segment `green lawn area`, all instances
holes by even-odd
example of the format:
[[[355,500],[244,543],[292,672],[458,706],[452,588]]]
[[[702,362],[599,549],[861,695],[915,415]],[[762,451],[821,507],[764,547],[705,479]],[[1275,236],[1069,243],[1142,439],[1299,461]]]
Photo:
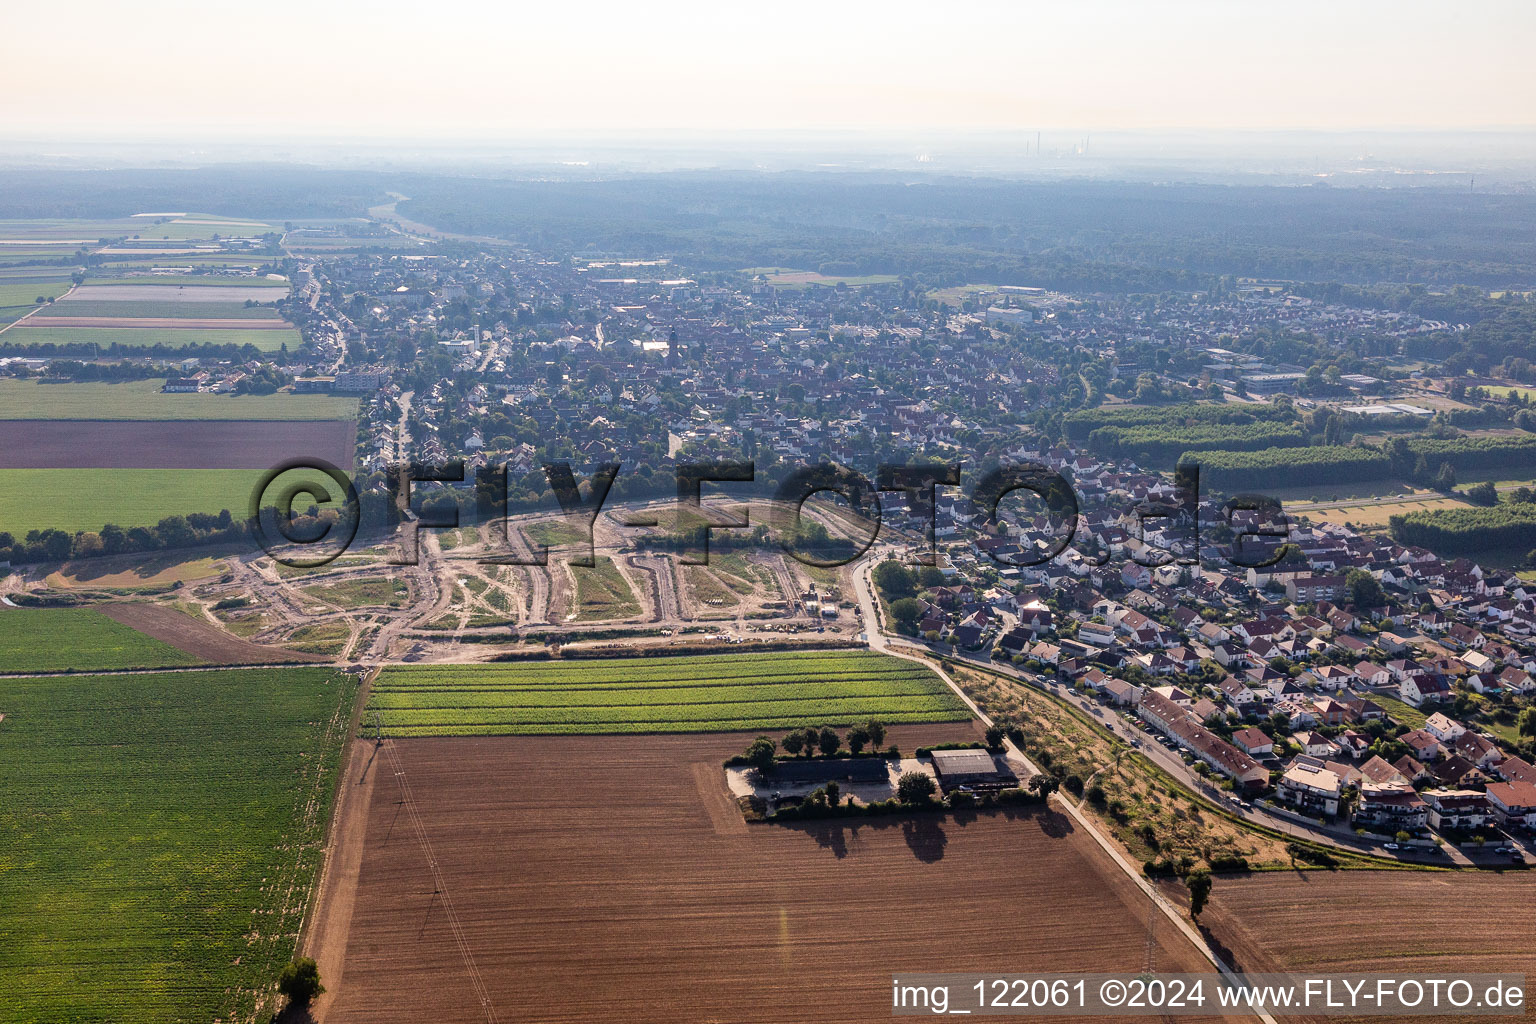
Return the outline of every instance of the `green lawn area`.
[[[113,345],[136,348],[146,348],[155,346],[180,347],[190,345],[252,345],[264,352],[276,352],[286,345],[290,351],[297,351],[302,344],[302,336],[297,329],[264,330],[258,329],[161,328],[114,327],[99,328],[35,327],[30,319],[27,325],[6,333],[1,342],[17,345],[65,344],[96,344],[104,353]]]
[[[163,378],[114,383],[94,382],[51,382],[34,380],[0,379],[0,419],[89,420],[244,420],[267,421],[344,420],[357,416],[358,399],[349,397],[284,393],[262,396],[244,396],[205,394],[169,394],[162,392]],[[10,339],[15,332],[8,332],[3,339]]]
[[[594,556],[592,567],[571,566],[570,570],[575,582],[576,621],[587,621],[625,618],[639,614],[640,607],[631,588],[609,557]]]
[[[0,529],[21,538],[31,530],[52,528],[73,532],[83,530],[96,531],[109,522],[125,528],[154,525],[167,516],[230,511],[238,520],[247,516],[252,491],[266,471],[255,469],[0,469]],[[315,474],[333,496],[337,485],[321,474]],[[284,486],[291,476],[284,475]]]
[[[0,672],[96,671],[115,669],[174,667],[200,663],[197,658],[121,624],[91,608],[0,608]]]
[[[57,302],[38,313],[38,317],[95,317],[215,319],[278,319],[280,314],[270,306],[247,307],[241,302],[209,302],[103,301],[82,299]]]
[[[1428,716],[1400,699],[1373,692],[1367,692],[1366,697],[1379,705],[1387,712],[1390,717],[1411,729],[1416,729],[1422,727]]]
[[[107,676],[72,676],[0,681],[0,793],[0,895],[1,1022],[59,1021],[128,1024],[174,1021],[254,1020],[262,1006],[271,1011],[276,972],[293,954],[294,940],[319,863],[356,688],[327,670],[288,668]]]
[[[810,725],[845,725],[874,718],[887,723],[966,720],[970,713],[933,671],[922,665],[867,651],[761,652],[742,654],[449,666],[402,666],[386,668],[373,686],[367,722],[377,710],[389,736],[567,733],[642,733],[784,729]]]

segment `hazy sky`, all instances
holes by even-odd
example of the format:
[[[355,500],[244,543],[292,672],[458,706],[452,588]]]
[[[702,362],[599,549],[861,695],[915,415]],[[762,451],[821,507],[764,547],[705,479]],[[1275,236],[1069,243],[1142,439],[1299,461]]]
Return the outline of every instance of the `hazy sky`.
[[[1469,128],[1536,125],[1536,74],[1531,71],[1536,5],[1528,2],[1297,0],[1286,3],[1075,0],[991,3],[817,2],[462,2],[200,2],[79,0],[70,6],[7,2],[0,23],[7,44],[0,71],[0,131],[9,134],[262,134],[414,137],[621,136],[799,128],[1052,130]]]

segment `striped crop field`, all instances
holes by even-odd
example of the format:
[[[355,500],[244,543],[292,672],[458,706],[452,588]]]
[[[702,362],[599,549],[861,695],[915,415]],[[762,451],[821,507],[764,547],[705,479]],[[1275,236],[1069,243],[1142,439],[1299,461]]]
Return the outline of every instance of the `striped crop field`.
[[[386,667],[373,686],[364,728],[378,721],[388,736],[706,732],[793,728],[809,725],[845,725],[875,718],[887,724],[966,720],[970,713],[937,675],[923,665],[868,651],[782,652],[509,664]]]

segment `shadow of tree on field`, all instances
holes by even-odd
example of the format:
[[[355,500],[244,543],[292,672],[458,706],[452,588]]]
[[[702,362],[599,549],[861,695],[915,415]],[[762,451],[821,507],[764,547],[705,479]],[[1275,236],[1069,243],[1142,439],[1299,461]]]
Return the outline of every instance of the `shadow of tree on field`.
[[[900,827],[904,839],[917,860],[930,864],[943,858],[948,842],[946,824],[964,828],[980,820],[1003,819],[1008,821],[1037,820],[1042,833],[1052,838],[1062,838],[1073,833],[1074,827],[1065,815],[1042,806],[1022,805],[1001,806],[944,810],[914,810],[909,813],[880,817],[853,817],[774,822],[778,827],[803,833],[813,839],[820,848],[829,850],[838,860],[854,855],[859,830],[881,831]]]
[[[273,1024],[316,1024],[316,1019],[313,1014],[310,1007],[290,1005],[271,1018]]]
[[[923,863],[935,863],[943,858],[948,839],[938,819],[930,815],[918,818],[908,819],[902,822],[903,837],[916,858]]]
[[[1219,939],[1215,935],[1206,924],[1197,924],[1198,930],[1209,949],[1219,957],[1236,973],[1242,973],[1244,969],[1232,950]]]
[[[793,830],[802,831],[814,839],[819,847],[830,850],[837,859],[843,859],[849,855],[848,834],[856,830],[857,826],[850,827],[843,821],[820,821],[798,822],[784,826]]]
[[[1075,831],[1075,827],[1069,817],[1065,814],[1049,808],[1040,808],[1036,814],[1041,832],[1049,838],[1062,839],[1072,835]]]

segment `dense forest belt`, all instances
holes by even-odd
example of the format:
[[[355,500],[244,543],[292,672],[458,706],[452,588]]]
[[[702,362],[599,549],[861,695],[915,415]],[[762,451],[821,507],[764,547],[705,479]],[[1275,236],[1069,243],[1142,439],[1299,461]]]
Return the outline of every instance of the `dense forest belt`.
[[[1421,479],[1448,462],[1456,473],[1496,470],[1518,473],[1536,470],[1536,436],[1521,434],[1443,439],[1429,438],[1397,438],[1381,449],[1362,446],[1269,447],[1253,450],[1239,448],[1213,449],[1185,446],[1177,462],[1199,464],[1203,485],[1227,492],[1349,483],[1392,478]],[[1179,427],[1149,430],[1149,438],[1179,433]],[[1190,435],[1198,439],[1201,428],[1194,428]]]
[[[1230,493],[1361,481],[1386,478],[1393,474],[1392,460],[1383,452],[1371,448],[1338,446],[1320,446],[1303,448],[1272,448],[1255,451],[1186,451],[1179,459],[1179,463],[1197,463],[1200,468],[1202,484],[1211,489]]]
[[[1251,451],[1269,448],[1305,447],[1309,440],[1308,434],[1298,426],[1274,422],[1259,422],[1242,424],[1217,423],[1188,426],[1165,424],[1129,427],[1113,426],[1099,427],[1090,434],[1089,443],[1093,451],[1107,457],[1133,460],[1144,466],[1163,468],[1170,466],[1183,454],[1212,450]]]
[[[1444,439],[1423,438],[1407,440],[1405,445],[1393,445],[1388,449],[1400,454],[1404,447],[1416,466],[1419,455],[1423,456],[1429,470],[1433,473],[1443,462],[1449,462],[1457,473],[1489,469],[1516,470],[1536,467],[1536,435],[1501,435]],[[1402,471],[1411,472],[1413,466],[1397,466]]]
[[[399,214],[444,230],[517,239],[539,246],[670,253],[698,264],[725,267],[788,266],[841,274],[883,273],[941,275],[960,281],[1030,284],[1065,290],[1154,291],[1169,287],[1201,287],[1221,274],[1350,284],[1411,281],[1514,287],[1536,276],[1536,203],[1506,195],[1415,189],[1327,189],[1120,182],[1028,182],[962,178],[934,179],[917,187],[904,175],[873,172],[841,174],[771,174],[748,177],[694,173],[640,175],[604,181],[496,180],[419,176],[400,186],[413,198],[398,205]]]
[[[1486,555],[1492,549],[1523,551],[1536,547],[1536,503],[1509,503],[1487,508],[1456,508],[1418,511],[1390,516],[1389,523],[1393,539],[1402,544],[1425,547],[1443,555]]]
[[[1241,405],[1185,403],[1170,405],[1102,407],[1071,412],[1063,417],[1063,430],[1067,439],[1074,442],[1087,442],[1094,433],[1103,428],[1128,429],[1142,427],[1157,427],[1169,431],[1214,425],[1238,426],[1262,422],[1293,423],[1297,415],[1289,406],[1264,404],[1247,404]]]

